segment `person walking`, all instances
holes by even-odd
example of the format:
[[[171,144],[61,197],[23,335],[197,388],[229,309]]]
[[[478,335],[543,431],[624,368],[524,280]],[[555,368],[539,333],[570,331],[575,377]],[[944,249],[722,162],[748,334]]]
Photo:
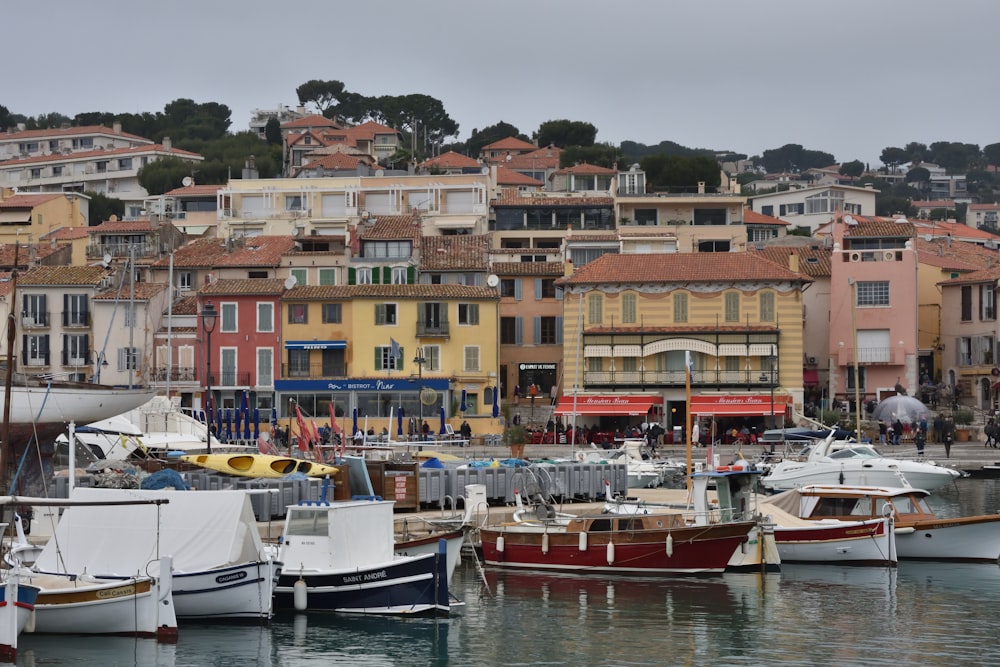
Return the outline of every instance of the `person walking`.
[[[941,415],[937,414],[934,419],[933,423],[934,433],[934,442],[941,442],[943,433],[943,419]]]
[[[942,430],[942,437],[946,455],[946,458],[950,458],[950,452],[953,441],[954,424],[950,416],[944,420]]]

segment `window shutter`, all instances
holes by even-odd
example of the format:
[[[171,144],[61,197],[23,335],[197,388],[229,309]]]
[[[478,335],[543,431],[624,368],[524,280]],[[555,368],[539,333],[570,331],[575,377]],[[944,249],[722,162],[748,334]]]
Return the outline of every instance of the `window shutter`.
[[[22,347],[21,356],[23,365],[27,365],[28,343],[28,335],[22,335]]]
[[[514,280],[514,298],[518,301],[522,300],[522,282],[520,278]]]
[[[564,341],[563,336],[563,326],[564,318],[561,316],[557,316],[555,319],[555,329],[556,343],[561,345]]]
[[[68,365],[69,351],[68,347],[69,345],[69,336],[64,334],[62,338],[63,342],[62,354],[61,355],[63,366]]]
[[[407,273],[407,284],[416,284],[416,268],[412,265],[407,267],[406,271]]]
[[[533,316],[533,343],[538,346],[541,342],[541,316]]]
[[[396,361],[396,370],[403,370],[404,366],[405,354],[405,349],[403,346],[399,346],[398,351],[398,357]]]
[[[541,300],[542,298],[543,282],[541,278],[534,278],[534,290],[535,300]]]
[[[348,267],[348,285],[352,285],[356,284],[356,269],[352,267]]]
[[[386,266],[382,268],[383,279],[382,282],[384,284],[392,284],[392,267]]]
[[[40,338],[39,348],[40,346],[40,351],[44,360],[45,365],[49,365],[50,361],[49,339],[49,335],[45,335]]]
[[[523,318],[519,317],[515,317],[515,345],[523,345]]]
[[[384,304],[376,304],[375,309],[375,325],[384,325],[386,321],[386,310]]]
[[[62,323],[63,327],[68,326],[69,322],[70,312],[70,298],[68,294],[63,294],[63,302]],[[65,360],[63,363],[66,364]]]
[[[82,355],[86,364],[91,364],[91,352],[89,342],[89,334],[84,334],[82,337],[83,355]]]
[[[564,289],[557,285],[555,291],[555,299],[558,300],[563,300],[564,296]]]
[[[374,368],[377,370],[382,370],[382,356],[383,348],[376,345],[375,350],[375,359]]]

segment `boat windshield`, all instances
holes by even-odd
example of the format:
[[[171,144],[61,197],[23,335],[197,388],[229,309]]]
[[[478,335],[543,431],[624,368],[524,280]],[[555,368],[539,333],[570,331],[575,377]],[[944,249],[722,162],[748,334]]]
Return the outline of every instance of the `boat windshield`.
[[[934,515],[933,511],[927,503],[925,498],[911,494],[892,497],[892,503],[898,516],[913,515]]]
[[[831,453],[829,458],[836,459],[863,458],[881,458],[881,455],[873,448],[869,446],[857,445]]]
[[[285,531],[286,536],[290,535],[299,536],[324,536],[328,535],[327,511],[320,509],[298,508],[288,508],[288,514]]]

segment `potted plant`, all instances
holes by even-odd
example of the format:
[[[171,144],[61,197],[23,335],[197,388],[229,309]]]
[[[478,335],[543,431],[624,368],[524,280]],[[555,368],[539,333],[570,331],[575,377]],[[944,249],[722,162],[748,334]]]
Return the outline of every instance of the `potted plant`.
[[[974,419],[974,415],[971,410],[963,409],[959,409],[954,412],[953,417],[955,425],[955,440],[965,442],[970,441],[972,429],[971,425]]]
[[[505,442],[510,448],[511,458],[523,458],[525,445],[527,438],[527,431],[525,427],[519,424],[509,424],[504,432],[504,438]]]

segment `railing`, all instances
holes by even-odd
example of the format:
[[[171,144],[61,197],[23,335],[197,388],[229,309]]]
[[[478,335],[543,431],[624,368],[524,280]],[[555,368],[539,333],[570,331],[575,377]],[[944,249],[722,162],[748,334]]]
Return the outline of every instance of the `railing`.
[[[21,326],[24,328],[33,328],[48,327],[50,324],[50,313],[47,311],[30,311],[21,313]]]
[[[62,326],[65,328],[89,328],[91,325],[91,314],[86,311],[80,312],[76,311],[62,312]]]
[[[169,380],[172,382],[192,382],[198,380],[196,369],[192,367],[171,367],[169,374]],[[156,382],[166,382],[168,378],[168,369],[164,367],[154,368],[152,380]]]
[[[672,370],[670,371],[584,371],[583,378],[585,386],[684,386],[686,382],[684,370]],[[772,375],[771,371],[757,369],[748,371],[707,371],[697,370],[692,372],[691,383],[692,387],[736,387],[769,388],[772,384]],[[773,373],[773,383],[777,386],[780,382],[777,371]]]
[[[282,364],[281,371],[282,378],[300,378],[323,379],[341,379],[347,377],[347,369],[346,365],[332,366],[319,363],[312,363],[308,364]]]
[[[418,320],[417,324],[416,333],[417,337],[425,336],[442,337],[446,337],[450,336],[449,324],[446,317],[433,322],[429,322],[422,320]]]
[[[250,371],[223,371],[218,374],[211,375],[211,384],[215,387],[221,387],[250,386]]]
[[[87,246],[87,257],[102,257],[110,254],[113,258],[128,257],[134,248],[136,257],[147,257],[157,255],[159,251],[159,245],[155,243],[113,243],[109,244],[92,244]]]
[[[844,347],[840,349],[837,358],[837,365],[844,366],[853,364],[856,356],[858,364],[873,365],[901,365],[904,361],[904,349],[892,347],[877,347],[855,348]]]

